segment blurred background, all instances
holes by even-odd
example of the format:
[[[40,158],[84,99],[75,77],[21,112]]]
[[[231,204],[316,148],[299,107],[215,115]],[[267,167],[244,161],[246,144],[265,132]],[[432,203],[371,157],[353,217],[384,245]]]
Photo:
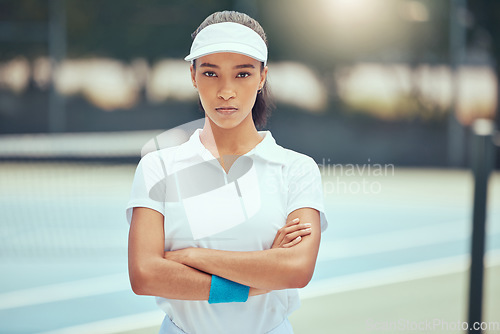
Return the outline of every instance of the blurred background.
[[[171,1],[149,0],[0,0],[0,333],[157,333],[162,317],[152,298],[132,294],[127,275],[127,226],[124,210],[143,144],[164,131],[203,117],[189,75],[189,63],[182,59],[190,52],[191,34],[208,15],[219,10],[240,10],[260,21],[269,41],[269,84],[277,106],[266,125],[280,145],[312,156],[321,168],[329,229],[324,233],[315,275],[309,286],[301,290],[304,305],[290,317],[296,333],[361,333],[409,330],[423,321],[433,322],[437,332],[465,332],[458,324],[467,320],[474,189],[473,166],[486,166],[488,188],[481,203],[486,204],[486,223],[483,319],[500,332],[500,150],[498,104],[500,61],[500,2],[484,0],[198,0]],[[489,141],[484,153],[478,148],[478,134]]]

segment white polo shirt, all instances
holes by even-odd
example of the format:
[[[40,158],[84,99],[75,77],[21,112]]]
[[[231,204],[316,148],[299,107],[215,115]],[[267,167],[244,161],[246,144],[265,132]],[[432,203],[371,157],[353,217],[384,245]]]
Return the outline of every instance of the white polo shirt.
[[[164,214],[165,251],[192,247],[199,247],[235,251],[253,251],[269,249],[279,228],[285,224],[289,214],[298,208],[309,207],[320,211],[321,232],[327,228],[320,171],[314,160],[308,156],[282,147],[277,144],[270,131],[258,131],[264,139],[250,151],[237,158],[227,174],[209,150],[201,143],[199,135],[202,129],[196,129],[187,142],[180,145],[163,149],[146,154],[139,163],[136,170],[130,198],[126,210],[127,221],[130,225],[133,207],[147,207]],[[206,301],[194,301],[178,300],[156,297],[157,304],[176,325],[186,333],[267,333],[280,324],[292,312],[300,306],[298,291],[294,289],[286,289],[248,298],[247,302],[211,304]]]

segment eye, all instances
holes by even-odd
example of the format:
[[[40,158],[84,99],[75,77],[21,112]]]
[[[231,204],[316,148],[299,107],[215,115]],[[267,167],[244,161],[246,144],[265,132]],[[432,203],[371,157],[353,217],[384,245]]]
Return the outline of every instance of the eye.
[[[251,75],[249,72],[242,72],[238,74],[237,77],[240,78],[245,78]]]
[[[216,77],[216,73],[211,71],[207,71],[202,74],[208,77]]]

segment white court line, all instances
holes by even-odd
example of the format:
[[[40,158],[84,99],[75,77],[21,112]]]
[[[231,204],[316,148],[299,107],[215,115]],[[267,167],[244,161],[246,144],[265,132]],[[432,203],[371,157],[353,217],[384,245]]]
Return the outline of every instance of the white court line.
[[[314,282],[299,291],[301,299],[308,299],[327,295],[397,283],[420,279],[446,275],[465,271],[469,269],[470,265],[470,254],[464,254],[462,255],[396,266],[359,273],[326,279],[319,280]],[[489,251],[485,253],[485,267],[497,266],[500,265],[500,249]]]
[[[321,243],[318,258],[319,262],[376,254],[444,243],[469,239],[471,235],[471,226],[465,221],[457,221],[455,222],[439,224],[398,231],[393,231],[358,237],[335,240]],[[489,237],[500,233],[500,224],[488,226],[487,235]]]
[[[161,327],[160,326],[166,313],[158,309],[157,311],[146,312],[137,314],[113,318],[95,322],[63,328],[57,330],[39,333],[40,334],[105,334],[122,332],[142,329],[155,326]]]
[[[121,291],[127,290],[131,289],[128,277],[125,273],[122,273],[75,281],[55,284],[32,288],[14,291],[0,294],[0,310],[9,309],[40,304],[66,300]]]
[[[303,289],[299,289],[300,299],[307,299],[337,293],[361,289],[426,278],[461,272],[467,270],[469,263],[469,256],[463,255],[437,260],[433,260],[373,271],[331,279],[322,280],[310,285]],[[48,332],[38,333],[41,334],[101,334],[116,333],[152,327],[160,327],[164,314],[161,310],[149,312],[109,319],[60,329]],[[486,266],[493,266],[500,265],[500,250],[490,251],[486,254]]]

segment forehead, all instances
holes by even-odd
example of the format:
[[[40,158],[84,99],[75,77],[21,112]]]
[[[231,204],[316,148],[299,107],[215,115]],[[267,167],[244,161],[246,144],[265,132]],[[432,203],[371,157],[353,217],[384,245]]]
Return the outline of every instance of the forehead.
[[[199,57],[196,61],[198,65],[204,63],[209,63],[221,67],[232,67],[236,65],[247,64],[251,64],[255,66],[255,68],[259,68],[260,61],[248,56],[242,54],[230,52],[219,52]]]

